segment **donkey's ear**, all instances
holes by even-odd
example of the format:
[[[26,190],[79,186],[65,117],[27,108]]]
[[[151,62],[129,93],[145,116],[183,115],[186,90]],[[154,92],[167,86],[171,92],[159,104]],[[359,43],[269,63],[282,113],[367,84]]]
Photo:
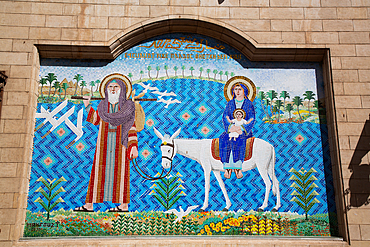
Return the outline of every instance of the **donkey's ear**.
[[[169,138],[172,140],[176,138],[180,133],[181,132],[181,128],[180,128]]]
[[[153,128],[154,132],[157,136],[159,138],[162,140],[164,139],[163,135],[154,127]]]

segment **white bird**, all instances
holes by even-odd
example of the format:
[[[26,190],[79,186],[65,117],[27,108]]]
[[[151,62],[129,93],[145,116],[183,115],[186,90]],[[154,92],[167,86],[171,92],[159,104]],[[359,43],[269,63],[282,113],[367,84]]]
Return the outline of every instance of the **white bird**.
[[[167,90],[163,92],[161,92],[157,90],[158,91],[151,92],[154,94],[156,94],[160,96],[158,97],[159,99],[165,96],[178,96],[173,92],[171,92],[167,93]]]
[[[158,91],[158,88],[157,87],[153,87],[149,86],[151,85],[150,83],[146,85],[144,83],[140,82],[141,83],[137,83],[144,88],[144,91],[142,92],[146,93],[148,90],[155,91],[153,90]]]
[[[160,97],[157,99],[160,99],[156,102],[160,102],[165,104],[167,104],[163,107],[168,108],[169,105],[172,104],[177,103],[181,103],[181,101],[178,101],[180,100],[169,98],[171,99],[166,100]]]
[[[170,214],[174,213],[177,217],[177,219],[173,222],[175,223],[179,221],[185,216],[189,214],[190,212],[200,206],[198,205],[194,205],[196,206],[189,206],[185,212],[184,211],[180,205],[179,207],[180,211],[178,211],[175,209],[171,209],[163,213],[172,213]]]

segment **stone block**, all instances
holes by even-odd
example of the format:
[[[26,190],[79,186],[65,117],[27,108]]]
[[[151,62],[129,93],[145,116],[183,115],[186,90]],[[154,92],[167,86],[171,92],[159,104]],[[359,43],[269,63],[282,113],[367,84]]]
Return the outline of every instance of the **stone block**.
[[[94,15],[95,13],[95,7],[100,5],[79,4],[64,4],[63,7],[63,15],[70,15],[74,16],[81,15]],[[98,13],[95,14],[98,15]]]
[[[364,124],[362,123],[338,123],[338,135],[360,135],[363,129]]]
[[[270,7],[290,7],[290,0],[270,0]]]
[[[292,25],[292,21],[290,20],[271,20],[271,31],[291,31],[293,30]]]
[[[323,27],[322,26],[322,21],[320,20],[292,20],[293,27],[293,31],[322,31]]]
[[[62,40],[66,40],[77,41],[75,40],[82,41],[92,41],[93,37],[93,30],[91,29],[77,29],[63,28],[62,31],[61,38]]]
[[[127,16],[134,17],[149,17],[149,6],[125,6],[126,17]]]
[[[109,3],[112,4],[128,5],[139,5],[141,4],[141,0],[109,0]],[[106,4],[107,2],[107,0],[103,0],[104,2],[102,3]]]
[[[370,95],[370,83],[344,83],[344,91],[346,95]]]
[[[19,192],[20,184],[20,179],[18,178],[1,178],[0,181],[0,193],[4,193]],[[0,150],[0,154],[2,151],[3,150]],[[4,223],[1,220],[0,221],[0,222]]]
[[[30,28],[29,35],[30,39],[50,40],[60,40],[61,34],[61,29],[59,28]]]
[[[269,44],[270,43],[282,43],[282,41],[281,32],[248,32],[247,34],[257,41],[257,42],[261,44],[265,43]]]
[[[29,78],[31,75],[32,70],[32,66],[24,66],[12,65],[10,69],[10,77],[13,78]]]
[[[0,52],[12,51],[13,41],[12,39],[0,39]]]
[[[140,5],[150,5],[148,6],[157,5],[163,5],[167,6],[170,5],[170,0],[158,0],[154,1],[150,0],[140,0]]]
[[[25,120],[2,120],[4,121],[4,125],[2,133],[26,133],[26,125]]]
[[[355,31],[370,31],[370,20],[353,20],[354,30]]]
[[[125,29],[141,22],[147,19],[148,18],[129,18],[113,17],[109,17],[109,27],[110,29],[114,28],[119,29]]]
[[[342,6],[344,7],[351,6],[351,0],[321,0],[321,6],[324,7],[333,7]]]
[[[245,8],[239,7],[237,8],[230,8],[230,18],[233,19],[259,19],[259,8]]]
[[[84,16],[78,16],[78,28],[85,28],[90,29],[101,28],[108,28],[108,17],[102,17]]]
[[[370,241],[351,241],[351,247],[369,247],[370,245]]]
[[[368,224],[364,225],[360,225],[361,235],[361,240],[370,240],[370,225]],[[367,223],[369,223],[368,221]]]
[[[13,202],[14,200],[14,193],[0,193],[0,208],[4,209],[5,208],[13,208],[14,204]]]
[[[337,121],[340,122],[347,122],[347,116],[346,109],[336,109],[337,117]]]
[[[368,43],[366,44],[370,43],[370,39],[369,32],[339,32],[339,39],[341,44],[346,43],[351,44]]]
[[[260,11],[260,18],[263,19],[271,19],[269,20],[278,19],[304,19],[304,17],[303,8],[261,8]]]
[[[337,19],[336,8],[305,8],[305,18],[308,19],[318,19],[322,20],[331,19]]]
[[[7,91],[28,91],[29,87],[28,83],[26,83],[26,79],[18,79],[8,78],[7,83],[4,90]]]
[[[128,16],[131,15],[124,10],[126,10],[125,6],[119,5],[109,5],[108,16],[116,16],[120,17],[124,16]]]
[[[342,68],[341,61],[341,57],[331,57],[331,65],[333,70],[341,69]]]
[[[0,151],[0,162],[22,162],[23,158],[23,149],[21,148],[2,148]],[[0,191],[1,193],[1,189]],[[13,127],[14,129],[14,126]]]
[[[72,28],[76,28],[77,26],[77,16],[69,16],[63,15],[65,16],[46,16],[46,27],[61,27]]]
[[[370,82],[370,70],[358,70],[359,76],[359,82]]]
[[[199,6],[200,4],[200,0],[190,0],[186,1],[180,0],[171,0],[171,5],[187,6]]]
[[[361,96],[362,107],[363,106],[365,108],[370,108],[370,96]]]
[[[93,30],[93,41],[103,41],[105,42],[111,39],[116,35],[118,31],[117,30],[101,29],[97,29]]]
[[[63,4],[59,3],[49,3],[45,2],[39,3],[36,2],[32,3],[31,12],[31,13],[35,14],[46,15],[61,15],[63,12]]]
[[[0,226],[1,231],[0,232],[0,240],[9,240],[10,234],[10,225],[6,225],[2,224]]]
[[[16,177],[17,173],[17,163],[4,163],[0,165],[1,177]],[[6,145],[2,146],[4,147],[5,146],[6,148]],[[8,146],[10,146],[9,143]],[[18,145],[19,147],[19,144]]]
[[[348,56],[356,56],[356,46],[354,45],[337,45],[331,44],[326,47],[330,48],[331,54],[333,56],[341,56],[339,57]]]
[[[0,52],[0,64],[19,65],[27,65],[29,61],[28,58],[28,53],[22,52]]]
[[[6,38],[23,39],[27,39],[28,37],[29,28],[27,27],[16,27],[4,26],[0,26],[0,30],[1,36],[2,38]]]
[[[369,0],[352,0],[352,6],[360,6],[358,7],[366,6],[370,6],[370,4]]]
[[[9,105],[4,105],[2,106],[1,117],[4,119],[22,119],[23,117],[23,106],[16,106],[12,105],[8,106]],[[1,140],[0,142],[1,143]],[[1,147],[1,144],[0,145]]]
[[[341,150],[345,149],[349,149],[349,137],[347,136],[340,136],[338,137],[339,143],[339,147]]]
[[[342,57],[341,62],[342,60],[342,65],[343,69],[370,69],[370,57]]]
[[[334,43],[335,44],[339,43],[339,37],[337,32],[307,32],[306,35],[307,41],[308,43],[321,44],[330,44]]]
[[[29,94],[26,92],[6,92],[7,94],[7,100],[5,103],[5,105],[28,105],[29,103]]]
[[[240,0],[240,6],[257,7],[268,7],[269,5],[269,0]]]
[[[218,1],[210,0],[201,0],[200,2],[200,6],[221,6],[218,3]],[[239,0],[226,0],[228,1],[224,1],[222,4],[223,7],[230,6],[239,6]],[[149,1],[151,0],[147,0],[145,1]]]
[[[1,1],[0,4],[1,8],[0,9],[0,13],[20,13],[24,14],[32,12],[31,11],[31,3],[29,2],[23,2],[5,1]]]
[[[225,20],[225,22],[241,30],[246,31],[269,31],[270,29],[270,21],[268,20],[247,20],[249,21],[241,20]],[[276,33],[278,32],[273,32]]]
[[[358,82],[358,77],[357,70],[332,70],[333,81],[336,83],[339,82]]]
[[[16,214],[16,209],[0,209],[0,222],[5,225],[8,224],[15,224]]]
[[[357,56],[370,56],[370,45],[356,45],[356,50]]]
[[[27,52],[29,53],[33,52],[34,44],[38,43],[37,42],[36,40],[13,40],[13,46],[12,50],[18,52]]]
[[[357,148],[360,150],[364,151],[367,150],[367,145],[370,141],[370,136],[368,137],[366,137],[358,135],[356,136],[349,136],[349,148],[353,150],[354,150]],[[358,177],[359,178],[366,178],[368,177],[366,173],[365,174],[361,174],[363,175]],[[363,126],[364,125],[366,117],[365,119],[364,117],[361,122],[363,122]],[[361,143],[359,143],[360,138],[361,136]],[[365,156],[364,158],[366,159]],[[360,147],[357,147],[358,146]]]
[[[45,26],[45,16],[41,15],[34,15],[26,14],[28,15],[22,14],[3,14],[1,15],[0,16],[0,23],[2,23],[2,25],[11,26],[34,26],[41,27]]]
[[[180,6],[174,7],[162,6],[158,6],[150,6],[150,16],[153,17],[168,15],[180,15],[184,14],[184,7]]]
[[[290,43],[294,44],[303,43],[301,44],[305,43],[305,33],[303,32],[282,32],[282,42],[285,43]]]
[[[348,211],[348,223],[351,224],[361,224],[359,225],[367,224],[370,217],[370,210],[357,208],[355,208]]]
[[[352,20],[323,20],[323,30],[326,31],[353,31],[353,25]]]
[[[356,122],[365,123],[366,120],[369,119],[370,110],[368,109],[347,109],[347,114],[348,122]]]
[[[311,1],[303,0],[291,0],[291,7],[320,7],[320,0],[309,0]]]
[[[340,95],[336,96],[335,97],[336,108],[362,108],[361,101],[361,100],[360,96],[338,96]]]
[[[333,83],[333,88],[335,96],[336,95],[343,95],[344,93],[343,83],[336,82],[338,83]]]
[[[367,8],[351,8],[348,7],[344,8],[337,8],[337,14],[339,19],[366,19],[367,17]]]

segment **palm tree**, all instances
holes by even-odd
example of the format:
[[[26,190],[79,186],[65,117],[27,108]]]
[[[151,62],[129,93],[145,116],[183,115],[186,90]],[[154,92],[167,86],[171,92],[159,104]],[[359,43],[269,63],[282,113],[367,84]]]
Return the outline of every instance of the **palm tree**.
[[[284,99],[283,103],[284,101],[284,112],[286,109],[286,98],[290,98],[290,96],[288,92],[286,91],[282,91],[280,94],[280,98],[283,98]]]
[[[291,112],[293,109],[293,105],[291,104],[287,104],[286,107],[286,111],[290,112],[289,113],[289,119],[291,122]]]
[[[230,76],[233,77],[235,75],[234,72],[231,72]]]
[[[263,102],[265,101],[266,97],[265,98],[265,93],[263,91],[259,91],[258,95],[256,96],[260,99],[262,108],[268,119],[270,118],[268,112],[266,112]]]
[[[95,81],[90,81],[89,85],[91,88],[91,95],[93,98],[93,88],[95,85]]]
[[[48,76],[47,74],[46,79],[49,83],[49,88],[48,99],[50,99],[50,95],[53,81],[57,80],[57,78],[54,73],[48,73]]]
[[[98,88],[94,91],[98,91],[99,87],[99,84],[102,82],[100,80],[96,80],[95,83],[97,87]]]
[[[299,115],[300,120],[302,121],[302,120],[299,110],[299,106],[304,104],[301,103],[303,103],[302,98],[301,100],[300,96],[295,96],[293,99],[294,104],[297,106],[297,110]]]
[[[209,73],[212,71],[209,69],[208,69],[206,70],[208,75],[208,79],[210,79]]]
[[[220,78],[221,82],[222,80],[223,71],[221,71],[219,72]]]
[[[132,80],[133,74],[131,73],[129,73],[128,76],[132,82]]]
[[[61,86],[59,86],[57,90],[58,90],[58,92],[59,100],[62,101],[61,96],[61,92],[62,94],[63,90]]]
[[[279,124],[280,120],[280,109],[283,105],[282,106],[282,101],[280,100],[276,100],[275,102],[275,106],[278,112],[278,121],[277,121]]]
[[[60,87],[60,82],[59,81],[55,81],[53,85],[54,91],[52,98],[54,98],[54,97],[56,93]]]
[[[149,66],[147,67],[148,73],[149,78],[151,78],[150,73],[151,68],[152,70],[151,66]]]
[[[80,85],[81,89],[81,96],[83,96],[83,89],[86,85],[86,82],[84,81],[82,81]]]
[[[157,76],[156,74],[156,79],[157,79],[159,74],[160,66],[156,66]]]
[[[65,92],[64,100],[66,98],[67,90],[69,87],[67,83],[63,83],[62,86],[62,87]]]
[[[177,72],[178,68],[177,66],[173,66],[175,67],[173,68],[175,72],[175,78],[177,76]]]
[[[199,78],[201,78],[202,73],[204,69],[201,67],[199,69],[200,73]]]
[[[168,65],[164,65],[164,70],[165,68],[167,78],[169,78],[168,73]]]
[[[306,97],[303,98],[309,101],[308,104],[309,116],[311,115],[310,108],[310,100],[314,99],[315,94],[311,91],[307,91],[302,95]]]
[[[193,68],[192,65],[189,69],[191,72],[191,77],[193,77],[194,66]]]
[[[271,101],[271,105],[272,103],[272,102],[276,97],[277,99],[277,92],[273,90],[268,90],[270,91],[266,94],[268,94],[268,97]],[[272,112],[272,107],[271,109],[271,114]]]
[[[142,78],[142,76],[144,73],[142,69],[140,72],[140,79],[139,80],[143,79]]]
[[[228,75],[229,75],[228,71],[224,71],[226,72],[224,73],[227,78],[228,81]]]
[[[181,67],[182,71],[183,79],[184,77],[184,70],[187,68],[183,65]]]
[[[266,106],[266,110],[268,114],[269,122],[271,122],[271,120],[272,120],[270,115],[268,111],[269,106],[271,106],[271,103],[269,99],[267,98],[265,98],[264,102]]]
[[[216,80],[216,76],[218,72],[216,69],[214,71],[213,69],[214,76],[214,80]]]
[[[79,84],[79,81],[83,80],[83,76],[79,74],[78,74],[72,79],[76,80],[76,83],[74,95],[77,95],[77,88]]]
[[[43,98],[43,86],[47,84],[47,82],[46,78],[41,78],[39,82],[41,85],[41,98]]]

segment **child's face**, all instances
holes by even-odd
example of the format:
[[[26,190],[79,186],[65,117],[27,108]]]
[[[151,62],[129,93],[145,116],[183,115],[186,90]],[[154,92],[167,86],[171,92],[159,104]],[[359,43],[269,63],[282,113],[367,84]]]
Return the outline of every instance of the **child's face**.
[[[237,120],[241,121],[240,120],[242,119],[243,115],[241,112],[237,112],[236,115]]]

